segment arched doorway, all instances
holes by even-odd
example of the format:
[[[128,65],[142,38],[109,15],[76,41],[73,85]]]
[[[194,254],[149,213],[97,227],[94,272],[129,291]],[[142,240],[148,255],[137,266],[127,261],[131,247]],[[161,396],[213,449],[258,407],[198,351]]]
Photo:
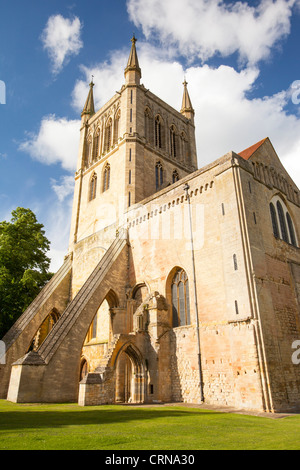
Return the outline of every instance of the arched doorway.
[[[146,389],[145,387],[146,381],[144,364],[140,352],[131,343],[121,350],[117,358],[115,366],[116,377],[115,388],[115,401],[119,403],[144,403],[146,398]]]

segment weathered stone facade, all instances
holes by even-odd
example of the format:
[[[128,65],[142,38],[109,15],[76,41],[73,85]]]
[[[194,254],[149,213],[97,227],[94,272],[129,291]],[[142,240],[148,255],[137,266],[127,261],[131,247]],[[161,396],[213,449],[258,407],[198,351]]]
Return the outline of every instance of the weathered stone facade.
[[[300,260],[299,239],[300,193],[282,165],[268,138],[239,153],[231,152],[197,171],[194,113],[185,81],[181,112],[176,111],[140,84],[141,74],[133,38],[123,87],[107,104],[95,113],[92,82],[83,112],[80,143],[75,183],[69,250],[63,266],[5,337],[6,364],[0,366],[1,382],[1,397],[16,402],[44,402],[77,401],[81,406],[125,402],[146,403],[176,401],[195,403],[200,402],[273,412],[300,409],[300,366],[292,360],[293,342],[300,339]]]

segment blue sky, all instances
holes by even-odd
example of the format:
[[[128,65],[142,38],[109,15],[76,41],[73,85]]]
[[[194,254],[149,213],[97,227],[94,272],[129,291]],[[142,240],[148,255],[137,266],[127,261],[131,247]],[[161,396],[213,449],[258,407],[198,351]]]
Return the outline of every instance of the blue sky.
[[[124,72],[131,45],[130,41],[133,31],[138,39],[137,47],[142,74],[142,83],[175,108],[180,109],[184,77],[186,77],[191,98],[196,114],[198,162],[200,168],[231,150],[239,152],[268,135],[285,167],[300,187],[300,67],[299,54],[300,32],[300,0],[261,0],[245,2],[174,0],[73,0],[10,0],[0,0],[0,79],[6,88],[4,97],[0,86],[0,220],[9,219],[11,211],[18,206],[31,208],[45,227],[46,235],[51,241],[52,270],[58,269],[67,251],[72,200],[73,179],[77,157],[77,146],[79,135],[80,113],[87,95],[90,78],[94,74],[96,110],[102,106],[124,84]]]

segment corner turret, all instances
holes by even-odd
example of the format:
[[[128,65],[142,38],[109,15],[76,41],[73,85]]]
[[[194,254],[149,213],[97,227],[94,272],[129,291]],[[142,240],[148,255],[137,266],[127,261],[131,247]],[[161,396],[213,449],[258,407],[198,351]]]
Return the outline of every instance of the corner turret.
[[[135,45],[137,40],[134,35],[132,39],[131,38],[132,45],[128,61],[127,66],[124,73],[126,81],[126,85],[130,84],[131,85],[139,85],[142,74],[141,73],[141,68],[140,70],[138,59]]]

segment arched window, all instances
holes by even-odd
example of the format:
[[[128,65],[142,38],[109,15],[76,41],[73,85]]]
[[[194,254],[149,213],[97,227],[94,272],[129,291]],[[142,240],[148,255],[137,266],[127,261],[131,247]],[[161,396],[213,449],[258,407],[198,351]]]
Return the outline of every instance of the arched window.
[[[183,132],[182,132],[180,137],[181,147],[181,160],[183,160],[183,162],[187,162],[188,160],[188,140],[186,134]]]
[[[274,237],[279,238],[279,232],[278,227],[277,216],[275,208],[273,204],[274,203],[270,203],[270,211],[272,223]]]
[[[177,154],[177,149],[176,134],[176,130],[174,125],[172,125],[170,129],[170,153],[172,157],[176,158]]]
[[[107,163],[104,169],[103,176],[103,192],[104,192],[109,189],[110,185],[110,165]]]
[[[189,285],[187,276],[184,270],[179,269],[175,274],[172,280],[171,286],[172,306],[172,321],[173,327],[188,325],[190,324],[190,314],[189,291]]]
[[[284,214],[282,206],[280,202],[278,200],[277,203],[277,208],[279,219],[280,226],[281,230],[282,239],[286,242],[288,243],[289,241],[288,236],[286,223]]]
[[[111,147],[112,131],[112,119],[110,118],[105,128],[105,136],[104,147],[104,151],[107,152],[109,151]]]
[[[270,207],[270,211],[274,236],[296,247],[298,246],[296,233],[292,218],[283,200],[278,196],[274,196],[269,206]]]
[[[120,109],[116,112],[114,122],[114,144],[117,144],[119,136],[119,131],[120,113]]]
[[[95,162],[98,158],[99,154],[99,149],[100,133],[99,128],[94,138],[94,144],[93,155],[93,159]]]
[[[80,381],[84,379],[84,378],[88,373],[88,364],[86,360],[87,359],[83,359],[81,363],[80,370]]]
[[[95,199],[96,195],[97,181],[97,177],[96,173],[93,173],[93,174],[90,181],[89,192],[89,201]]]
[[[149,108],[147,108],[146,107],[144,117],[145,115],[145,136],[146,142],[151,143],[149,144],[153,145],[153,119],[152,114]]]
[[[172,182],[174,183],[179,180],[179,176],[177,170],[174,170],[172,176]]]
[[[157,190],[162,186],[163,182],[163,170],[162,166],[160,162],[158,162],[156,163],[155,172],[156,186],[156,190]]]
[[[155,121],[155,147],[157,147],[159,149],[163,149],[164,147],[164,134],[163,130],[164,126],[163,127],[163,122],[160,116],[156,116]]]
[[[289,213],[287,211],[286,213],[286,217],[289,230],[290,240],[292,245],[296,247],[297,247],[296,239],[295,234],[293,223]]]
[[[85,146],[85,154],[84,159],[86,168],[91,163],[92,145],[92,139],[90,136],[86,139]]]

